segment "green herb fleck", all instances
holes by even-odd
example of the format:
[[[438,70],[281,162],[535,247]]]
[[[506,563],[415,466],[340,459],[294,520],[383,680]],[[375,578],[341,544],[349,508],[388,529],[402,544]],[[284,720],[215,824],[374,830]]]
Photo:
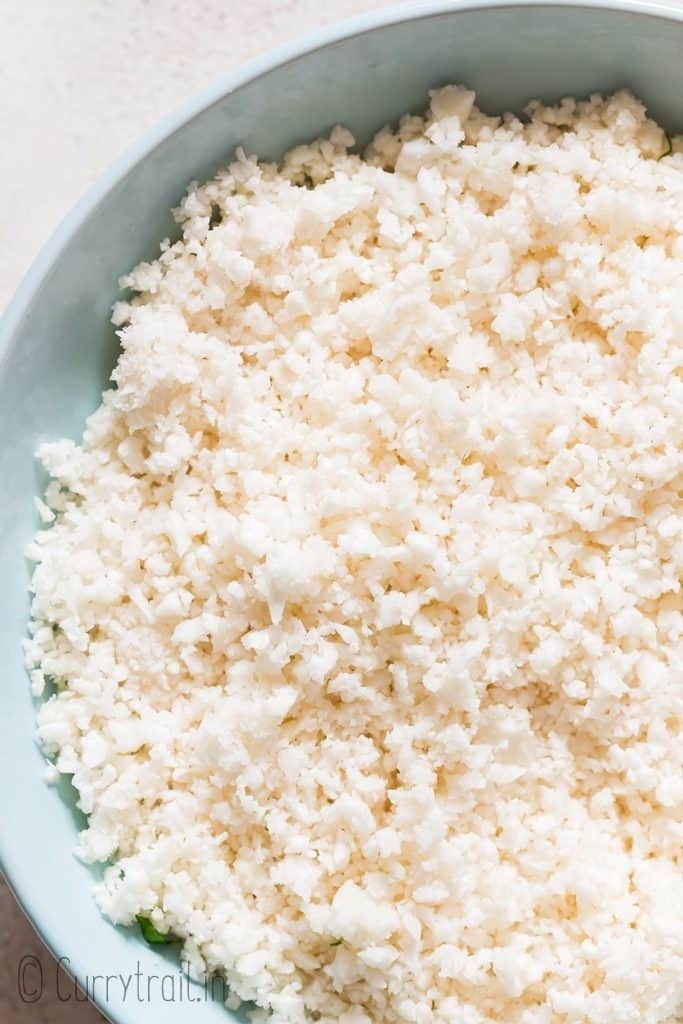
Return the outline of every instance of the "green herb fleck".
[[[165,935],[159,932],[148,918],[138,915],[136,919],[140,927],[142,935],[147,943],[153,945],[167,944],[180,941],[177,937],[170,934]]]
[[[341,943],[342,945],[343,939],[341,938],[337,938],[330,943],[330,946],[333,947],[339,946]]]

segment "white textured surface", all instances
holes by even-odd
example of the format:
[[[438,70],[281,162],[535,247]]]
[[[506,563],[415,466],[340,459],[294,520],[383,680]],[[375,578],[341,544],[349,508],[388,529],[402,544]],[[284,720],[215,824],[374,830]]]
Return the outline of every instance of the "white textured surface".
[[[0,0],[0,55],[2,59],[0,117],[3,157],[0,161],[0,305],[2,309],[47,235],[98,174],[131,142],[160,117],[224,73],[263,51],[338,19],[386,6],[386,0],[211,0],[21,0]]]
[[[339,19],[387,5],[385,0],[218,0],[19,0],[0,0],[0,137],[3,141],[0,163],[0,312],[40,247],[67,210],[107,165],[154,121],[224,73],[261,52]],[[49,954],[40,952],[39,944],[6,888],[0,884],[0,1021],[4,1024],[89,1024],[102,1019],[91,1006],[59,1001]],[[47,974],[44,998],[32,1005],[22,1003],[17,992],[17,971],[22,957],[28,954],[40,956]]]

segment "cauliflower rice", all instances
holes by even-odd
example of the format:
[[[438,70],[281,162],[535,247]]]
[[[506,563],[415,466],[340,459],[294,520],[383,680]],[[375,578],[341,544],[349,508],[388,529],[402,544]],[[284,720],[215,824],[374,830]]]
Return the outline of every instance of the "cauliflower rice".
[[[39,735],[59,772],[71,775],[89,822],[78,847],[84,861],[108,863],[96,896],[106,916],[127,925],[139,914],[182,938],[193,970],[223,971],[237,997],[258,1003],[257,1019],[280,1024],[584,1024],[662,1024],[683,1011],[683,621],[680,577],[683,564],[683,143],[669,140],[630,94],[528,108],[526,118],[483,116],[463,87],[434,91],[429,112],[381,131],[362,157],[346,129],[289,153],[279,168],[243,154],[206,186],[192,185],[177,214],[183,238],[123,280],[139,295],[115,308],[123,348],[113,379],[82,440],[43,444],[39,455],[54,479],[38,507],[47,526],[33,542],[33,620],[26,654],[36,695],[53,679],[58,690],[39,710]]]

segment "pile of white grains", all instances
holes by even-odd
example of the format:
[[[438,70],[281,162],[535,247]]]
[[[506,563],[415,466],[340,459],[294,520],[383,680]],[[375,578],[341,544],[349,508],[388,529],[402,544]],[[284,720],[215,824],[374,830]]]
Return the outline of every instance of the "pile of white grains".
[[[54,479],[39,507],[46,525],[32,545],[34,601],[27,657],[36,695],[51,678],[58,690],[40,709],[39,733],[59,772],[71,775],[88,820],[78,851],[87,862],[108,862],[96,899],[113,922],[147,917],[160,932],[181,936],[194,971],[224,972],[236,997],[258,1003],[255,1019],[280,1024],[663,1024],[683,1009],[683,374],[683,139],[670,140],[629,93],[529,108],[524,118],[484,116],[467,90],[450,86],[433,93],[429,113],[380,132],[362,157],[343,128],[269,166],[243,154],[206,186],[192,185],[177,214],[183,238],[123,280],[138,296],[114,309],[123,348],[113,379],[79,446],[67,440],[43,445],[39,455]]]

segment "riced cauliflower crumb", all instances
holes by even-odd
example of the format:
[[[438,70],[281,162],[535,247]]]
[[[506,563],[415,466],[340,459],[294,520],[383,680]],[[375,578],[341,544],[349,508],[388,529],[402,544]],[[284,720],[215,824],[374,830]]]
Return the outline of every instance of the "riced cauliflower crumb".
[[[184,939],[192,970],[223,971],[237,1000],[254,1000],[272,1024],[663,1024],[683,1011],[683,513],[683,143],[669,140],[630,93],[528,108],[525,119],[483,116],[463,87],[434,91],[429,112],[381,131],[361,158],[344,128],[288,154],[279,168],[243,154],[206,186],[192,185],[177,214],[183,238],[123,280],[138,296],[115,309],[123,350],[100,409],[89,419],[82,443],[44,443],[39,455],[54,479],[37,509],[45,524],[32,545],[34,600],[27,659],[35,694],[54,679],[58,690],[39,710],[39,736],[60,773],[71,774],[88,821],[78,851],[87,862],[110,862],[96,896],[112,921],[131,924],[137,914]]]

